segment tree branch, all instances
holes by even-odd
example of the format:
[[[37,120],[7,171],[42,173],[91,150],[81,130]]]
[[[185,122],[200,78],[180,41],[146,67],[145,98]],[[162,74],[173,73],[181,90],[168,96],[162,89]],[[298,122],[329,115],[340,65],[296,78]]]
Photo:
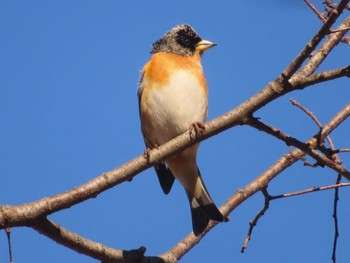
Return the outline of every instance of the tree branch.
[[[332,80],[337,78],[344,77],[350,77],[350,66],[346,66],[348,67],[345,67],[333,70],[325,71],[315,74],[308,76],[304,78],[300,78],[298,79],[300,82],[294,84],[302,88],[323,82]]]
[[[125,250],[114,249],[97,242],[84,238],[79,235],[68,230],[57,224],[45,218],[44,219],[40,219],[31,225],[31,227],[40,233],[46,236],[60,244],[65,246],[77,252],[94,258],[100,260],[104,262],[113,261],[114,263],[123,262],[129,263],[141,262],[164,263],[165,261],[158,257],[143,257],[146,250],[143,246],[137,249],[127,251]]]
[[[350,185],[350,183],[339,183],[335,184],[326,186],[319,187],[315,187],[308,189],[303,190],[279,195],[270,196],[270,200],[273,200],[283,198],[292,197],[296,196],[310,193],[314,192],[321,191],[329,190],[344,187],[349,187]]]
[[[298,70],[305,61],[311,54],[312,52],[321,41],[326,35],[329,31],[331,27],[335,22],[336,20],[343,11],[346,6],[349,2],[349,0],[342,0],[338,6],[336,10],[336,12],[332,12],[332,14],[328,17],[327,21],[323,24],[321,28],[315,35],[307,44],[304,48],[288,67],[282,72],[281,77],[286,80],[290,79],[294,73]]]
[[[304,1],[310,8],[318,17],[324,24],[327,21],[325,17],[322,13],[318,11],[316,7],[308,0],[304,0]]]
[[[253,220],[249,222],[249,229],[244,242],[241,249],[241,253],[244,253],[249,241],[250,241],[253,230],[259,220],[265,213],[269,208],[270,200],[271,200],[267,190],[267,188],[264,188],[261,190],[264,196],[264,206],[257,214]]]
[[[337,243],[339,235],[339,229],[337,212],[338,208],[339,194],[339,188],[335,188],[334,197],[333,208],[333,212],[334,228],[335,229],[334,233],[333,244],[332,255],[331,260],[332,258],[333,263],[336,263],[336,255]],[[341,175],[338,175],[336,182],[338,184],[340,184],[341,179]]]
[[[140,257],[140,251],[144,251],[142,247],[136,250],[132,250],[127,253],[123,250],[113,249],[96,242],[84,238],[63,228],[57,224],[45,219],[37,221],[32,227],[39,232],[45,235],[59,243],[76,251],[107,262],[106,260],[114,260],[117,262],[128,262],[127,259]],[[300,157],[306,154],[302,151],[297,149],[285,155],[263,173],[256,179],[242,189],[236,192],[220,209],[224,215],[228,215],[241,203],[257,192],[267,187],[268,183],[284,170],[299,160]],[[218,222],[211,221],[207,229],[200,236],[196,237],[191,233],[170,250],[163,254],[156,257],[142,257],[142,262],[176,262],[200,241]],[[345,119],[340,117],[346,114],[344,109],[334,117],[328,124],[324,126],[324,135],[328,135],[333,130]],[[310,139],[306,144],[310,143]],[[130,255],[126,258],[126,254]]]
[[[285,142],[288,146],[292,145],[300,149],[315,159],[319,163],[327,166],[343,176],[349,180],[350,180],[350,172],[343,166],[342,166],[333,160],[326,157],[321,154],[317,151],[315,149],[319,148],[323,141],[319,141],[315,138],[310,139],[306,144],[294,138],[278,129],[274,127],[269,126],[255,118],[251,118],[244,123],[248,125],[273,136]],[[350,103],[344,107],[342,111],[344,113],[343,118],[343,122],[350,114]]]
[[[301,149],[296,149],[283,156],[254,180],[243,188],[239,190],[234,194],[220,207],[220,211],[227,216],[237,207],[243,202],[257,192],[267,187],[269,183],[283,171],[299,160],[299,159],[306,154]],[[205,236],[205,234],[218,224],[216,221],[210,221],[209,225],[203,233],[196,238],[192,233],[188,235],[170,250],[160,256],[163,258],[168,257],[172,258],[175,257],[179,260]],[[327,136],[345,119],[340,117],[346,114],[346,110],[343,109],[323,127],[323,135]],[[304,144],[309,144],[314,139],[312,139]]]
[[[327,56],[336,45],[335,43],[339,43],[347,32],[347,30],[342,30],[335,33],[329,35],[328,39],[324,42],[321,46],[312,56],[307,64],[305,64],[303,68],[298,72],[297,76],[293,76],[293,78],[298,78],[308,76],[312,74],[314,72]],[[337,29],[344,29],[349,27],[350,25],[350,16],[348,16],[340,25]],[[342,1],[341,3],[344,3],[349,1]],[[332,13],[331,17],[334,14]],[[338,8],[339,6],[342,4],[339,4]]]

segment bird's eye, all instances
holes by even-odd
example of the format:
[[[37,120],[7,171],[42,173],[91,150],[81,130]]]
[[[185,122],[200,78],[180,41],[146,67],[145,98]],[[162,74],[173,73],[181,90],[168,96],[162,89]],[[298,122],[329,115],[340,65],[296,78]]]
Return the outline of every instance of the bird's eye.
[[[188,46],[190,43],[191,42],[190,39],[186,38],[184,40],[184,44]]]

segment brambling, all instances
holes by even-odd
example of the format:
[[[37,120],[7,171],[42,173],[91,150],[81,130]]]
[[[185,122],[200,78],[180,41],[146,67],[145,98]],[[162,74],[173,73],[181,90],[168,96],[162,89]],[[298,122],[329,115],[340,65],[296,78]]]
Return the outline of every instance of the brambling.
[[[183,24],[173,28],[153,44],[151,52],[152,56],[149,62],[144,66],[138,88],[139,110],[141,122],[141,127],[146,147],[151,149],[165,143],[183,133],[194,125],[205,121],[207,114],[208,101],[207,86],[201,63],[201,55],[208,49],[216,45],[215,43],[201,39],[191,26]],[[168,194],[174,182],[175,178],[179,180],[186,192],[190,203],[194,235],[198,236],[207,226],[210,219],[221,222],[225,219],[214,203],[207,190],[198,168],[196,158],[199,144],[195,144],[176,155],[167,159],[163,162],[155,165],[155,170],[164,193]]]

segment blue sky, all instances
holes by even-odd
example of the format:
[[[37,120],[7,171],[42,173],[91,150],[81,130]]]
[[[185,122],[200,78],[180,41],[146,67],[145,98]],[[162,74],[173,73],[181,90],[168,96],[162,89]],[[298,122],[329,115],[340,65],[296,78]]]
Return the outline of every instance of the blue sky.
[[[172,27],[181,23],[191,24],[202,38],[217,42],[218,46],[208,51],[202,58],[209,88],[209,120],[230,110],[260,90],[283,70],[321,26],[320,22],[302,1],[223,1],[168,1],[1,1],[0,6],[0,151],[0,167],[3,188],[0,192],[0,203],[14,205],[32,201],[70,189],[122,164],[143,152],[144,146],[139,126],[136,89],[142,67],[148,61],[151,44]],[[231,215],[231,222],[220,225],[206,236],[202,242],[183,258],[182,262],[330,262],[334,228],[332,219],[333,191],[328,191],[272,202],[269,210],[257,226],[245,254],[239,253],[250,221],[263,204],[262,194],[258,194],[237,208]],[[123,249],[134,249],[142,245],[147,247],[146,255],[155,255],[165,252],[191,231],[190,211],[185,193],[177,182],[168,197],[163,194],[153,170],[149,169],[136,177],[131,183],[125,183],[100,195],[96,198],[50,216],[55,221],[72,231],[112,247]],[[236,127],[202,143],[199,151],[198,164],[213,199],[219,206],[238,189],[246,185],[289,150],[284,144],[249,127]],[[263,120],[302,140],[306,140],[317,132],[317,128],[311,120],[288,102],[291,97],[309,108],[325,123],[350,100],[349,79],[342,79],[289,94],[255,113]],[[28,228],[16,228],[12,230],[14,262],[97,262],[92,259],[65,248]],[[335,173],[325,168],[309,169],[298,163],[281,175],[269,186],[270,194],[278,194],[335,183]],[[339,211],[340,236],[338,247],[338,262],[347,262],[349,257],[350,227],[349,189],[341,189]],[[339,45],[326,60],[320,70],[332,69],[345,66],[349,63],[349,49],[344,45]],[[337,147],[349,147],[349,120],[332,134]],[[8,262],[5,232],[0,232],[0,262]],[[344,164],[350,167],[350,155],[342,154]]]

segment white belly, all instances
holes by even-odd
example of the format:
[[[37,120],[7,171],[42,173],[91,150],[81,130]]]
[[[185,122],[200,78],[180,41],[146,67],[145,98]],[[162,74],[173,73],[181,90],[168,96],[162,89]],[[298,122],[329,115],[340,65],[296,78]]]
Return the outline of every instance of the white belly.
[[[157,144],[162,144],[184,132],[189,129],[194,122],[201,122],[205,121],[207,109],[207,98],[205,92],[196,78],[184,71],[181,71],[170,77],[169,83],[167,86],[157,89],[157,91],[150,92],[148,99],[149,105],[152,105],[152,123],[153,129],[152,134],[154,135]]]

